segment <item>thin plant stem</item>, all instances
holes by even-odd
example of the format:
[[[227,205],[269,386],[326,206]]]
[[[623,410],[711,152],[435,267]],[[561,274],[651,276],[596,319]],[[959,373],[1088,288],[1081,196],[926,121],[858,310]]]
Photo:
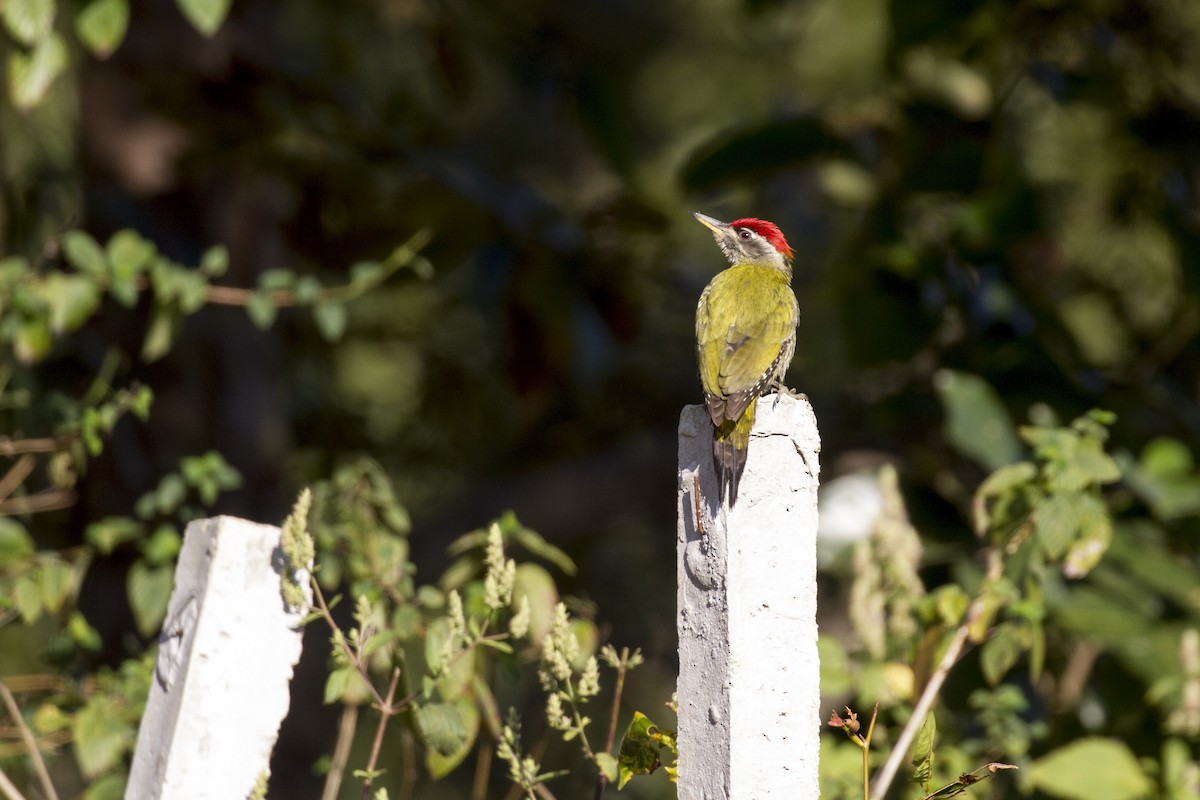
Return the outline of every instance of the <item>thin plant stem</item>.
[[[623,693],[624,683],[628,667],[629,648],[622,648],[621,657],[616,667],[617,672],[610,712],[610,720],[604,748],[604,752],[611,754],[614,746],[621,698]],[[608,778],[604,771],[600,769],[594,800],[600,800],[608,784]]]
[[[489,740],[483,739],[480,743],[471,796],[471,800],[486,800],[487,790],[494,750]]]
[[[950,670],[958,660],[969,638],[971,626],[985,611],[986,591],[981,591],[972,602],[968,610],[965,621],[957,628],[951,641],[937,667],[931,676],[887,760],[877,775],[872,797],[879,800],[884,798],[924,720],[937,698]],[[1003,556],[995,549],[988,552],[987,578],[984,584],[985,588],[1001,576],[1003,569]]]
[[[394,667],[385,701],[377,707],[381,714],[365,773],[362,796],[364,800],[368,798],[385,731],[389,719],[398,712],[392,705],[400,676],[400,668]]]
[[[357,725],[359,705],[351,703],[346,703],[343,708],[339,723],[338,735],[331,761],[330,769],[327,775],[322,794],[322,800],[336,800],[344,775]]]
[[[54,787],[34,735],[27,725],[12,693],[6,684],[0,679],[0,697],[18,729],[33,762],[34,769],[41,785],[42,791],[49,800],[59,800],[58,795]]]
[[[4,796],[7,800],[26,800],[26,799],[2,770],[0,770],[0,792],[3,792]]]

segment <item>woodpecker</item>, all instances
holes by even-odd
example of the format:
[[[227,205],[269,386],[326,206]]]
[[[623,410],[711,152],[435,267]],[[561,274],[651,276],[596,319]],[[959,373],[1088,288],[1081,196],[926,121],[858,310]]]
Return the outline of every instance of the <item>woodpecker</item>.
[[[793,357],[800,312],[791,284],[793,253],[780,229],[774,223],[749,217],[726,223],[693,211],[693,216],[708,228],[731,266],[716,275],[702,292],[697,307],[696,330],[699,371],[706,406],[714,426],[713,455],[723,501],[727,497],[731,507],[736,500],[738,482],[744,467],[758,398],[774,387],[778,389]]]

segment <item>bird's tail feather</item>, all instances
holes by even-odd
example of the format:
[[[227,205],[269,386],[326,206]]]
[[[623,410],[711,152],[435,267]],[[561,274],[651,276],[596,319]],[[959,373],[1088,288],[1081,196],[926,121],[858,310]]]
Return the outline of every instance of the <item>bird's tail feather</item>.
[[[751,429],[754,421],[757,402],[757,397],[750,401],[742,416],[735,421],[728,420],[714,430],[713,447],[713,457],[719,483],[722,503],[728,502],[730,508],[735,503],[738,492],[738,485],[745,466]]]

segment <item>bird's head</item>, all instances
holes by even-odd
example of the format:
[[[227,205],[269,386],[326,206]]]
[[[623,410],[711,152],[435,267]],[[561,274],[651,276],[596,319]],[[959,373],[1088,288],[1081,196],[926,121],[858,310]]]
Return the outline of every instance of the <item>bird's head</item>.
[[[790,274],[794,254],[781,231],[774,223],[756,218],[745,218],[726,223],[694,211],[693,216],[712,231],[714,238],[731,265],[747,263],[773,267]]]

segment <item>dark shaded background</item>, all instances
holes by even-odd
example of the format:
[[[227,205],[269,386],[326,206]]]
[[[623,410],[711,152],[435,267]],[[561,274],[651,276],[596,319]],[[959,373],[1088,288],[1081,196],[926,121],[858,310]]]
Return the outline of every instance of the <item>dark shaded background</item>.
[[[431,229],[432,279],[405,273],[351,306],[346,339],[327,346],[306,316],[285,313],[270,332],[257,331],[241,309],[208,308],[191,318],[170,357],[123,373],[156,389],[151,425],[122,424],[71,516],[44,523],[52,537],[129,506],[182,457],[217,448],[244,475],[245,487],[222,498],[216,511],[277,523],[301,486],[360,453],[383,462],[415,519],[414,556],[427,581],[439,574],[447,542],[509,507],[583,566],[563,588],[592,602],[615,643],[644,647],[651,663],[631,681],[630,707],[658,707],[674,679],[674,430],[681,406],[700,400],[692,350],[694,299],[722,263],[709,235],[686,212],[775,220],[798,253],[795,284],[803,315],[789,384],[810,396],[822,430],[825,477],[883,459],[897,463],[917,526],[947,562],[971,552],[963,508],[988,463],[946,435],[936,375],[944,368],[984,377],[1017,421],[1042,402],[1066,419],[1095,405],[1118,412],[1113,447],[1136,453],[1156,435],[1193,443],[1200,432],[1196,301],[1200,124],[1200,4],[1123,0],[988,2],[838,0],[717,2],[384,0],[340,2],[240,0],[212,40],[195,33],[171,2],[135,0],[127,39],[108,61],[87,60],[31,115],[4,110],[2,249],[30,253],[65,226],[81,224],[100,238],[131,226],[186,264],[215,242],[231,250],[230,285],[251,286],[261,271],[280,266],[339,283],[356,260],[381,257],[421,228]],[[308,765],[332,745],[333,712],[300,704],[287,723],[271,786],[280,798],[314,796]],[[78,347],[40,367],[45,382],[92,369],[110,342],[138,352],[146,318],[118,309],[87,329]],[[122,592],[122,564],[98,565],[88,589],[97,604]],[[299,694],[318,698],[323,642],[310,640]],[[112,659],[122,654],[120,609],[98,619]],[[1194,523],[1171,533],[1195,556]],[[460,796],[442,784],[421,797]]]

